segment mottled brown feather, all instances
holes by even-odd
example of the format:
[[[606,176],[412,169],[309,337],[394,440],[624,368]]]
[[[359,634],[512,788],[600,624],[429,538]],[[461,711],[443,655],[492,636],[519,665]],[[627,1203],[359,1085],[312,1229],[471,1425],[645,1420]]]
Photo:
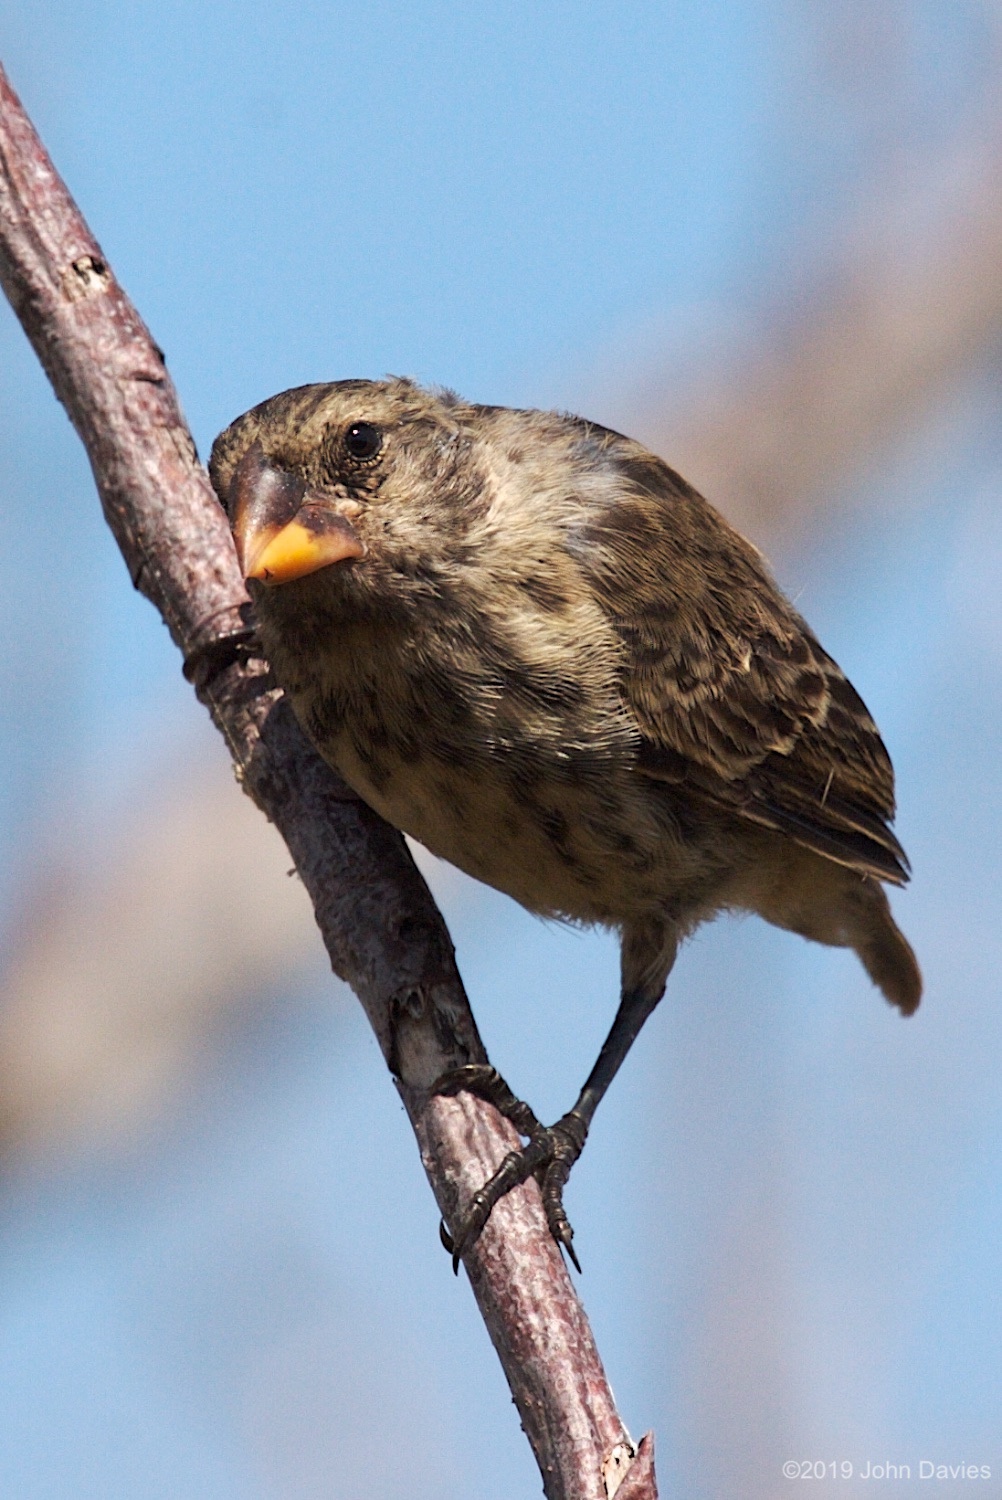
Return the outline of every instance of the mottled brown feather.
[[[908,863],[888,825],[895,809],[891,763],[865,705],[777,587],[762,556],[669,467],[634,441],[571,415],[480,406],[394,380],[351,381],[284,392],[239,418],[215,443],[209,471],[224,504],[240,458],[259,443],[263,462],[293,475],[356,530],[364,555],[270,590],[252,583],[264,648],[303,725],[323,754],[380,813],[445,858],[542,914],[613,926],[622,933],[623,993],[659,997],[680,939],[722,909],[743,909],[819,942],[854,947],[873,979],[905,1014],[914,1009],[922,987],[918,967],[877,882],[904,882]],[[345,435],[359,421],[378,426],[383,442],[371,462],[355,462]]]
[[[901,885],[908,879],[907,857],[887,824],[895,813],[892,762],[863,701],[776,586],[762,556],[669,466],[611,432],[602,444],[603,458],[622,472],[622,498],[588,523],[581,556],[591,584],[626,645],[623,690],[642,734],[638,765],[644,775],[670,782],[852,868]]]

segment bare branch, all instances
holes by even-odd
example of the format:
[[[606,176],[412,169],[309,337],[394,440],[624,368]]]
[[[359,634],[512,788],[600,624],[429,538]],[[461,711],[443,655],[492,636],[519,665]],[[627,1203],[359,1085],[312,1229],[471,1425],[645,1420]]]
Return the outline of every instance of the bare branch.
[[[284,837],[311,898],[333,968],[359,995],[408,1110],[437,1200],[448,1218],[517,1142],[490,1107],[465,1095],[453,1101],[427,1095],[428,1087],[446,1067],[485,1057],[442,919],[400,836],[359,801],[309,747],[262,661],[247,656],[247,602],[223,514],[200,465],[160,353],[117,281],[0,70],[0,281],[89,454],[101,500],[134,582],[162,613],[204,701],[229,745],[240,781]],[[624,1497],[655,1495],[650,1440],[635,1454],[614,1405],[583,1310],[545,1224],[534,1183],[507,1196],[464,1262],[552,1500],[606,1500],[618,1488]]]
[[[800,279],[787,277],[721,368],[700,382],[690,368],[679,373],[676,349],[669,373],[651,370],[601,394],[617,427],[644,436],[773,552],[782,553],[824,514],[837,516],[857,499],[860,478],[921,423],[936,420],[953,387],[972,378],[998,347],[1002,321],[1002,279],[990,273],[1002,254],[1002,148],[991,118],[933,156],[926,149],[904,171],[897,156],[885,163],[834,246],[812,246],[806,255],[794,255]],[[157,1058],[152,1024],[128,1063],[114,1043],[116,1000],[131,1032],[129,987],[119,982],[118,953],[95,947],[104,912],[120,909],[118,885],[108,883],[101,907],[89,864],[59,869],[63,912],[46,905],[51,931],[38,917],[24,925],[0,983],[0,1146],[58,1139],[61,1130],[77,1143],[86,1132],[85,1100],[101,1097],[109,1108],[106,1123],[122,1131],[157,1104],[158,1086],[187,1069],[190,1054],[175,1046],[177,1031],[156,1030],[165,1045]],[[268,878],[248,883],[246,862],[236,877],[242,892],[241,922],[230,921],[210,954],[196,942],[187,948],[192,962],[205,953],[203,973],[177,968],[164,976],[163,1006],[184,1017],[192,1042],[222,1006],[237,1005],[246,993],[247,955],[263,923],[277,927],[290,949],[298,940],[300,919]],[[199,856],[171,866],[161,878],[184,912],[236,862],[225,851],[254,836],[215,792],[217,781],[201,756],[187,766],[188,790],[174,793],[197,834]],[[45,1062],[43,1038],[65,1034],[67,992],[82,941],[92,955],[92,989],[104,1004],[72,1009],[77,1048]],[[122,810],[130,824],[122,864],[151,870],[162,855],[162,826]],[[158,937],[139,910],[117,915],[119,943],[131,942],[138,966]],[[134,1087],[109,1091],[105,1080],[131,1073]],[[91,913],[85,930],[75,914]],[[276,904],[287,920],[276,925]]]

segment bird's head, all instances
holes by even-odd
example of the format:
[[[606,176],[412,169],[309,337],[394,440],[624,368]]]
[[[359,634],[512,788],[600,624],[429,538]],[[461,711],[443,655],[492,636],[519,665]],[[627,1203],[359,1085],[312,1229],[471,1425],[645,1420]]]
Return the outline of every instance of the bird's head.
[[[241,568],[261,604],[265,594],[292,583],[301,599],[335,595],[359,610],[378,597],[383,612],[395,594],[414,592],[447,561],[484,503],[484,484],[466,417],[469,411],[456,397],[424,391],[408,380],[350,381],[306,386],[283,392],[242,415],[215,440],[209,466],[212,482],[230,520]]]

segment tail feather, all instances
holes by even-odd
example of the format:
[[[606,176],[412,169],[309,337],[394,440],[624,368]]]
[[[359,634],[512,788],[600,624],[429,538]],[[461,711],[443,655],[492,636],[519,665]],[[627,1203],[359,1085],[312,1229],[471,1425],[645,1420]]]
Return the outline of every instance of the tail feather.
[[[908,1017],[919,1007],[923,981],[913,950],[894,921],[886,893],[877,879],[784,840],[783,847],[778,848],[767,877],[747,889],[739,902],[776,925],[823,944],[854,949],[870,977],[890,1003]]]
[[[905,1017],[913,1014],[918,1007],[922,992],[922,978],[914,952],[894,921],[882,889],[875,887],[882,901],[871,904],[870,920],[853,944],[868,974],[890,1003],[896,1006]]]

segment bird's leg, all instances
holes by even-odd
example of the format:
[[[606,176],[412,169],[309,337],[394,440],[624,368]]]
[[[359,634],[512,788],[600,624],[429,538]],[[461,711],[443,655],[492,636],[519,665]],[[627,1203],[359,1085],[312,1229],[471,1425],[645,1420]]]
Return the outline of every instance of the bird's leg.
[[[563,1207],[563,1191],[573,1166],[581,1154],[594,1113],[643,1025],[660,998],[660,991],[638,989],[625,992],[608,1036],[573,1108],[551,1127],[543,1127],[529,1106],[516,1098],[501,1075],[490,1065],[470,1065],[450,1070],[439,1078],[431,1092],[451,1096],[464,1090],[493,1104],[528,1142],[524,1149],[508,1153],[495,1173],[474,1196],[452,1233],[442,1224],[442,1240],[452,1255],[456,1272],[463,1251],[477,1239],[497,1202],[514,1187],[535,1176],[539,1183],[548,1224],[554,1239],[563,1247],[579,1273],[581,1269],[572,1244],[573,1231]]]

